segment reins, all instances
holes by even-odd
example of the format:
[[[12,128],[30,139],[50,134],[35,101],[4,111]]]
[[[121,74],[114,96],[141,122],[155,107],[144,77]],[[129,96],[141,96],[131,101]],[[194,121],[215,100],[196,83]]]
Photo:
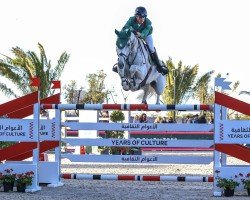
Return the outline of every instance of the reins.
[[[131,66],[134,62],[137,56],[139,51],[142,53],[144,59],[142,59],[142,63],[145,64],[146,64],[146,58],[143,48],[142,40],[141,42],[140,39],[135,36],[135,37],[137,40],[138,46],[137,46],[135,55],[130,63],[129,59],[133,54],[133,48],[130,49],[132,50],[130,50],[128,55],[124,54],[123,52],[119,53],[118,56],[122,56],[123,57],[125,61],[128,66],[129,70]],[[142,87],[146,85],[147,80],[152,70],[152,67],[150,67],[145,77],[141,83],[139,84],[138,89],[138,90]],[[126,82],[128,81],[124,79],[126,77],[120,77],[124,80],[122,80],[122,82]]]

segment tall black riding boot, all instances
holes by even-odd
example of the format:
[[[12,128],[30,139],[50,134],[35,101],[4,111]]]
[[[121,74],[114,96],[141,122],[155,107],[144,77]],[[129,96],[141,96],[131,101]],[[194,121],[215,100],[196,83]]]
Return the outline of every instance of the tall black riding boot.
[[[151,53],[151,57],[152,57],[154,63],[155,63],[157,71],[163,75],[167,75],[169,71],[168,69],[163,62],[160,62],[160,61],[157,54],[156,49],[154,53]]]

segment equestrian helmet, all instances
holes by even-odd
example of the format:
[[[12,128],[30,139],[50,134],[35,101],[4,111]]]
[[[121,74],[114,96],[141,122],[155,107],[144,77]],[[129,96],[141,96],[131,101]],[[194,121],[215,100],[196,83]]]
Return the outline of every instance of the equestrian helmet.
[[[147,10],[143,7],[137,7],[135,11],[135,16],[138,15],[142,17],[147,17]]]

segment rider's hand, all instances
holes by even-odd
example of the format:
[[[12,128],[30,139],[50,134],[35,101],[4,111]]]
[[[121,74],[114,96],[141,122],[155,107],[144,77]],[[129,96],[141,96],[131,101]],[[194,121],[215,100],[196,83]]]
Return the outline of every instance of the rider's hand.
[[[129,28],[131,32],[134,32],[135,31],[133,27],[131,27]]]
[[[141,33],[140,32],[136,32],[137,37],[140,37],[141,35]]]

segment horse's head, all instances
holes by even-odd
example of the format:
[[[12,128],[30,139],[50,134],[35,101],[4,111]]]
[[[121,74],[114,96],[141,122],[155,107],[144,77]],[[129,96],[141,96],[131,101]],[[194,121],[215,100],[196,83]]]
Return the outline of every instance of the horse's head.
[[[134,47],[134,40],[136,39],[134,34],[128,29],[126,29],[121,31],[115,30],[116,36],[117,34],[116,49],[118,57],[118,72],[122,80],[122,85],[123,89],[127,91],[128,90],[130,89],[129,82],[130,75],[129,74],[129,67],[131,63],[129,63],[129,58],[132,53],[133,53]]]

